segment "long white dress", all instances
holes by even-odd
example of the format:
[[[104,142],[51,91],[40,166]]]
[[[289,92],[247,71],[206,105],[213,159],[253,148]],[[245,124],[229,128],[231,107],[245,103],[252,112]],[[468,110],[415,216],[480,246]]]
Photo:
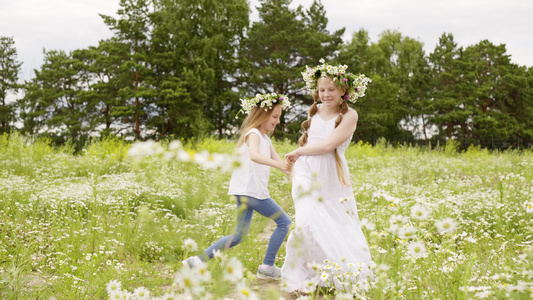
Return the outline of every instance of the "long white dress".
[[[290,233],[286,247],[286,257],[282,269],[282,277],[284,290],[288,292],[309,287],[311,282],[317,284],[339,288],[347,287],[368,278],[371,273],[369,266],[371,258],[367,242],[360,226],[355,199],[352,188],[342,185],[337,175],[334,152],[330,152],[325,154],[312,156],[300,156],[293,166],[292,181],[292,193],[295,209],[295,227]],[[308,145],[327,139],[335,128],[335,119],[325,121],[317,113],[312,117],[310,127],[308,131]],[[344,171],[349,176],[348,167],[344,153],[350,143],[351,137],[337,148],[338,153],[341,158]]]

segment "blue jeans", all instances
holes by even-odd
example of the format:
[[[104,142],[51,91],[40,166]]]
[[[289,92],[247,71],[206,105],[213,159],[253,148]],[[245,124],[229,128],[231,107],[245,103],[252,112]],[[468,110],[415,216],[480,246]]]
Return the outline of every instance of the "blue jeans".
[[[237,224],[235,233],[221,238],[204,251],[205,257],[200,256],[202,260],[214,258],[213,252],[216,250],[224,250],[233,247],[241,242],[248,233],[250,228],[254,210],[264,216],[272,219],[276,222],[277,226],[270,238],[267,250],[263,262],[266,265],[273,265],[277,253],[289,230],[289,227],[292,222],[288,215],[282,209],[273,199],[269,198],[261,200],[247,196],[237,196]]]

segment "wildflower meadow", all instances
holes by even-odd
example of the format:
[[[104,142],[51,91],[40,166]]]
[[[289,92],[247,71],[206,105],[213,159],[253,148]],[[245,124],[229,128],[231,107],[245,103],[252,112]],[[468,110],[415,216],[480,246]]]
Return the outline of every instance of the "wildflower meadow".
[[[181,263],[183,259],[202,250],[219,238],[232,232],[236,212],[234,199],[226,194],[232,169],[240,164],[233,154],[235,141],[207,139],[190,142],[172,142],[133,144],[111,138],[90,142],[78,153],[69,145],[54,147],[45,139],[33,140],[15,134],[0,136],[0,299],[530,299],[533,294],[533,150],[494,152],[474,147],[462,152],[452,140],[446,145],[427,146],[391,145],[383,141],[374,146],[360,143],[352,145],[346,152],[361,225],[371,248],[373,276],[367,280],[342,282],[343,274],[335,274],[335,264],[326,261],[316,267],[318,280],[310,282],[308,296],[283,293],[280,283],[263,281],[254,277],[257,266],[261,263],[268,243],[261,237],[269,234],[269,219],[255,218],[249,235],[241,245],[215,255],[214,259],[195,269],[184,268]],[[277,170],[271,170],[270,189],[272,197],[293,217],[290,179]],[[281,155],[295,149],[296,143],[274,140],[274,146]],[[328,281],[335,278],[343,284],[333,289],[328,288]],[[285,249],[282,245],[276,265],[283,265]]]

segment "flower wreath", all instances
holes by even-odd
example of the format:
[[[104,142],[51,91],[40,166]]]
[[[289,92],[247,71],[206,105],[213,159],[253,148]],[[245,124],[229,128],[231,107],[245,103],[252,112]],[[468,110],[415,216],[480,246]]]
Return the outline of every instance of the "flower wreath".
[[[291,104],[287,96],[282,94],[272,93],[266,93],[263,89],[262,94],[257,93],[255,97],[251,98],[244,98],[240,99],[242,108],[239,112],[243,111],[248,114],[256,107],[260,107],[265,109],[265,111],[272,108],[276,104],[280,104],[283,111],[284,110],[290,108]]]
[[[325,63],[324,59],[319,59],[320,65],[318,65],[313,68],[306,66],[306,71],[301,73],[306,83],[306,87],[311,93],[317,89],[317,82],[320,77],[333,77],[333,82],[338,88],[346,87],[347,91],[344,99],[354,103],[356,102],[358,98],[365,96],[367,84],[373,81],[363,74],[356,75],[351,73],[346,73],[347,65],[341,65],[335,66]]]

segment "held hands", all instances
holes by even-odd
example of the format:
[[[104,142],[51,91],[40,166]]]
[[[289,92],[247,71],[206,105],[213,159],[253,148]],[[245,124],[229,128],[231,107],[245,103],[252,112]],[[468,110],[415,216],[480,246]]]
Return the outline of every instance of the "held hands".
[[[292,163],[286,160],[283,161],[281,161],[280,160],[278,169],[279,169],[284,173],[289,176],[292,168]]]
[[[291,175],[292,168],[295,162],[298,158],[301,155],[297,153],[297,149],[285,155],[285,160],[281,161],[277,161],[277,168],[290,177]]]
[[[297,152],[298,149],[295,150],[285,155],[285,159],[289,162],[291,163],[291,168],[292,166],[292,164],[298,159],[300,155]]]
[[[294,164],[300,155],[296,152],[298,151],[296,150],[293,151],[285,155],[285,159],[287,163],[288,169],[286,173],[286,174],[290,176],[291,171],[292,173],[292,168]]]

